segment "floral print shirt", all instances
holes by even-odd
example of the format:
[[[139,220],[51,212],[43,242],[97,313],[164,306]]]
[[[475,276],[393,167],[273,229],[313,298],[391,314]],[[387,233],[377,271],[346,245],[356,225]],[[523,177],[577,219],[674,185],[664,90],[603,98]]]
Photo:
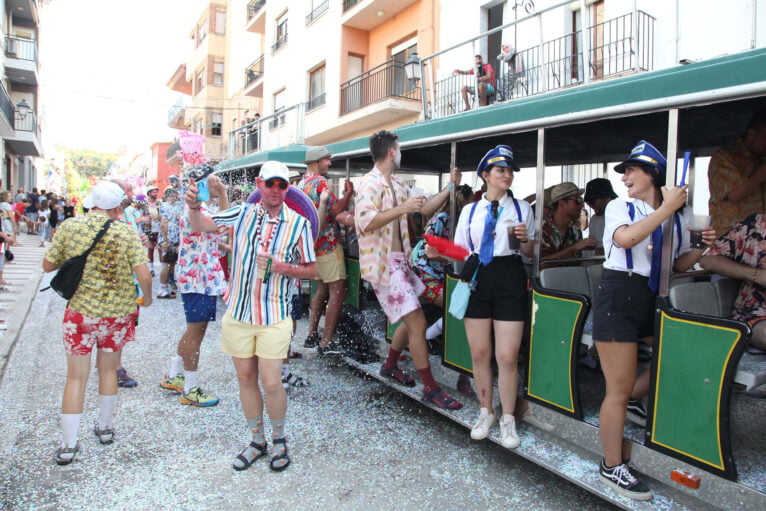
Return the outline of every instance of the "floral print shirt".
[[[717,255],[726,257],[738,263],[755,268],[766,268],[766,213],[758,213],[747,217],[718,239],[715,244],[705,252],[705,256]],[[733,305],[732,319],[748,322],[766,317],[766,287],[756,284],[751,281],[743,281],[738,296]]]
[[[339,233],[338,226],[334,218],[330,214],[330,209],[337,201],[337,196],[332,192],[326,204],[326,211],[318,211],[318,215],[325,215],[325,219],[322,230],[318,235],[315,245],[315,255],[320,256],[329,254],[338,246],[339,240]],[[325,178],[319,174],[306,174],[297,187],[311,198],[316,208],[319,208],[321,192],[328,186]]]
[[[184,206],[180,221],[180,230],[178,258],[176,265],[176,282],[180,293],[194,293],[215,296],[221,295],[226,289],[225,277],[219,258],[222,254],[218,251],[218,244],[221,236],[217,233],[204,233],[192,230],[190,222],[188,206]],[[204,203],[200,207],[200,213],[206,216],[213,215]],[[227,228],[221,228],[225,232]]]
[[[135,230],[126,223],[115,221],[110,226],[104,236],[87,257],[82,278],[76,292],[67,305],[68,308],[90,317],[109,318],[124,316],[136,312],[136,290],[133,277],[133,268],[148,261],[146,253]],[[109,217],[100,213],[90,213],[84,216],[70,219],[60,225],[45,258],[53,264],[62,264],[70,258],[81,254],[90,247],[96,235]]]
[[[167,241],[168,243],[179,244],[180,226],[180,218],[183,212],[182,202],[176,202],[163,202],[160,207],[160,217],[168,220],[167,235],[167,240],[164,239],[160,231],[161,242]]]
[[[750,215],[766,211],[764,204],[764,186],[760,187],[736,202],[726,199],[729,193],[743,184],[755,171],[758,164],[758,158],[745,147],[744,142],[740,139],[730,144],[722,147],[713,154],[708,167],[708,177],[710,193],[709,209],[712,220],[712,225],[718,233],[724,233]]]
[[[395,199],[383,173],[376,166],[363,177],[359,187],[355,203],[355,223],[358,236],[360,270],[361,278],[371,283],[385,286],[389,286],[389,256],[393,242],[393,221],[380,228],[372,232],[363,232],[366,227],[378,213],[389,210],[400,204],[405,203],[409,196],[409,189],[399,177],[394,174],[391,178],[392,187],[396,195]],[[409,238],[407,215],[401,215],[398,220],[402,246],[407,262],[411,257],[411,242]]]
[[[427,259],[424,248],[425,241],[416,244],[412,254],[413,261],[417,275],[422,279],[431,279],[442,280],[445,273],[446,262],[438,259]],[[450,239],[449,216],[448,212],[442,212],[430,219],[424,231],[424,235],[431,235]]]
[[[551,213],[544,219],[542,227],[542,235],[541,256],[551,255],[575,244],[579,241],[583,239],[581,230],[574,223],[570,225],[565,233],[561,233],[554,221]],[[574,257],[580,257],[581,253],[579,250]]]

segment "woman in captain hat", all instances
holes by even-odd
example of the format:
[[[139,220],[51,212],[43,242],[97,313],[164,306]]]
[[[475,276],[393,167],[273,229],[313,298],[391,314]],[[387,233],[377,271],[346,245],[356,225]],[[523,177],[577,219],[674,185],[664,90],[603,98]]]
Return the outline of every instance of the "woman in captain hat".
[[[691,250],[688,229],[692,209],[686,206],[687,186],[666,188],[666,159],[651,143],[641,140],[633,149],[626,160],[614,168],[621,175],[631,202],[614,198],[605,209],[604,245],[605,259],[603,273],[594,305],[593,335],[606,381],[606,393],[599,415],[600,437],[604,454],[600,466],[600,477],[603,482],[625,496],[638,500],[650,500],[653,492],[636,477],[636,472],[628,466],[631,455],[630,442],[622,438],[626,416],[633,422],[646,426],[646,409],[642,399],[649,391],[649,370],[637,377],[637,350],[639,341],[651,345],[653,341],[655,301],[658,290],[662,244],[662,225],[673,216],[674,272],[685,272],[699,260],[704,249]],[[716,240],[716,232],[709,226],[703,232],[703,242],[709,246]]]

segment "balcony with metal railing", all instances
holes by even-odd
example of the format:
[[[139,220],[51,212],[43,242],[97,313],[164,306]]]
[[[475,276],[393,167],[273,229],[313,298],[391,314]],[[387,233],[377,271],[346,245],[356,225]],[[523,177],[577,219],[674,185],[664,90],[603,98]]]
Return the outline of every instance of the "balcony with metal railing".
[[[412,101],[416,106],[420,106],[421,96],[421,91],[414,82],[408,81],[404,67],[404,63],[394,60],[389,60],[341,84],[340,89],[340,114],[344,115],[372,104],[380,102],[390,98]]]
[[[321,3],[312,10],[306,17],[305,24],[307,26],[311,24],[325,12],[329,9],[329,0],[325,0],[325,1]]]
[[[14,126],[15,108],[4,85],[0,81],[0,112],[2,112],[2,116],[0,116],[0,137],[12,136],[14,133]]]
[[[258,97],[262,97],[263,91],[264,61],[264,56],[263,54],[259,57],[245,69],[244,91],[246,95]]]
[[[265,13],[266,9],[264,7],[267,0],[251,0],[247,6],[246,30],[255,33],[264,34],[265,30]]]
[[[38,85],[38,50],[36,41],[29,39],[9,36],[5,36],[5,67],[6,75],[10,81],[15,82],[34,85]]]
[[[37,117],[35,112],[30,110],[22,114],[18,109],[14,109],[14,124],[15,134],[5,139],[10,152],[20,156],[34,156],[38,157],[42,155],[41,132]]]
[[[287,44],[288,39],[288,35],[285,33],[284,35],[277,37],[276,41],[275,42],[271,47],[272,52],[272,56],[275,53]]]
[[[495,79],[489,79],[494,89],[488,97],[490,103],[510,101],[628,73],[653,70],[654,36],[654,26],[655,18],[642,11],[634,11],[586,28],[509,54],[503,58],[491,58],[488,62],[492,67]],[[473,93],[468,94],[467,106],[462,91],[464,87],[476,90],[476,74],[452,74],[450,69],[438,69],[435,74],[430,68],[437,62],[436,57],[446,61],[446,50],[423,59],[424,76],[438,76],[427,94],[432,104],[426,118],[436,118],[451,115],[476,106],[480,103]],[[480,37],[447,50],[469,54],[463,46],[470,46],[472,55],[475,43],[482,42]]]

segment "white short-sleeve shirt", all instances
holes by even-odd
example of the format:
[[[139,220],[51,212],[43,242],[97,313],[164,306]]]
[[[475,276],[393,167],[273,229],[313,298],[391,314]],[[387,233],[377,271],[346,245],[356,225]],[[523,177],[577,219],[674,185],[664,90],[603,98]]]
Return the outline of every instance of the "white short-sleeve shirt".
[[[499,202],[499,208],[503,208],[499,214],[495,228],[494,249],[493,253],[495,257],[521,254],[521,250],[510,250],[507,231],[511,224],[522,222],[526,224],[529,239],[535,239],[535,226],[534,217],[531,206],[526,201],[516,199],[521,213],[521,220],[514,204],[514,199],[506,195]],[[485,219],[491,205],[484,194],[476,206],[470,226],[470,236],[473,247],[472,252],[479,253],[485,224]],[[454,242],[470,250],[471,244],[468,238],[469,234],[468,223],[474,203],[469,203],[462,210],[455,232]]]
[[[605,211],[605,226],[603,238],[604,250],[606,258],[603,266],[608,269],[625,272],[629,271],[626,255],[626,250],[618,245],[614,240],[614,233],[620,226],[631,225],[645,218],[656,210],[643,201],[637,199],[632,201],[634,208],[634,217],[631,221],[629,213],[628,202],[620,199],[616,199],[609,202]],[[682,212],[678,213],[679,221],[673,220],[673,227],[674,259],[680,255],[690,251],[690,232],[685,228],[689,225],[692,209],[687,205]],[[649,248],[651,244],[651,236],[647,236],[631,249],[633,264],[632,271],[646,277],[650,277],[652,250]],[[679,247],[679,225],[681,242]]]

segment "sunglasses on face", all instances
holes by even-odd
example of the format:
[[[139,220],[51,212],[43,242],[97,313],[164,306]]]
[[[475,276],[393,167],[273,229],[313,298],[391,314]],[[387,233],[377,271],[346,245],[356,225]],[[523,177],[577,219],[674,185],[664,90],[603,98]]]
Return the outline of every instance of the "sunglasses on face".
[[[272,188],[277,185],[280,190],[286,190],[288,187],[288,183],[283,180],[279,179],[269,179],[264,181],[264,185],[268,188]]]
[[[581,197],[575,197],[577,198],[572,197],[567,199],[569,201],[574,200],[577,205],[581,205],[584,203],[584,199]]]

